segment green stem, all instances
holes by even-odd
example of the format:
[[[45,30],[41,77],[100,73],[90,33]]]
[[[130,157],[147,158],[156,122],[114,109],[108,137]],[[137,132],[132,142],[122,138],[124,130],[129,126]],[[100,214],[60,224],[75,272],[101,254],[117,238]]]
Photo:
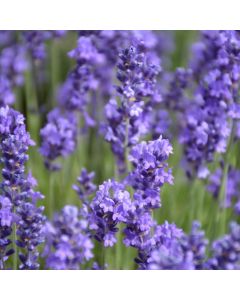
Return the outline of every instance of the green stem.
[[[197,190],[196,186],[197,188],[198,179],[194,179],[190,184],[191,184],[190,193],[190,201],[189,210],[190,208],[189,217],[189,228],[191,228],[192,224],[193,220],[194,222],[195,217],[195,213],[196,197],[195,190]]]
[[[116,269],[118,270],[122,268],[122,236],[123,238],[122,232],[123,228],[122,223],[119,227],[119,230],[117,235],[116,254]],[[126,133],[124,147],[125,155],[124,155],[126,167],[126,174],[128,174],[131,168],[129,160],[128,161],[129,149],[128,145],[129,143],[129,118],[127,118],[126,121]],[[129,254],[129,249],[126,249],[126,256],[124,257],[128,258]]]
[[[50,178],[49,183],[50,187],[49,188],[50,192],[49,201],[50,201],[49,206],[49,214],[50,218],[52,218],[54,213],[55,205],[54,197],[55,195],[54,196],[55,188],[55,184],[54,175],[56,174],[50,173]]]
[[[220,230],[220,234],[224,234],[226,223],[225,225],[226,219],[226,208],[224,208],[227,190],[228,173],[229,171],[229,163],[230,151],[231,147],[234,137],[234,124],[232,120],[231,127],[231,133],[228,141],[227,148],[227,149],[224,156],[224,165],[220,188],[217,201],[219,206],[217,218],[217,223],[218,227]]]
[[[13,247],[14,251],[13,258],[13,270],[17,270],[17,268],[18,254],[16,242],[17,238],[16,231],[17,231],[16,224],[14,221],[13,228]]]

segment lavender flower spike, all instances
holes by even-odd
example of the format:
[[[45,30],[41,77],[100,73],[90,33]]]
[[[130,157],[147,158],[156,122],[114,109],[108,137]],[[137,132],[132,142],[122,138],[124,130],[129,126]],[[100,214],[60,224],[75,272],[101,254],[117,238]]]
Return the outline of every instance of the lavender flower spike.
[[[0,111],[0,161],[3,165],[2,172],[2,180],[0,187],[3,198],[1,198],[1,226],[0,230],[1,234],[1,264],[11,251],[4,252],[2,246],[6,247],[10,244],[10,240],[6,237],[11,234],[11,228],[6,228],[11,226],[13,222],[16,223],[18,240],[14,241],[20,249],[19,253],[19,257],[22,263],[20,266],[21,269],[36,269],[40,266],[37,262],[38,254],[37,246],[43,242],[42,230],[45,219],[42,214],[43,208],[37,208],[36,204],[37,200],[43,197],[39,192],[35,192],[33,188],[37,183],[30,173],[27,177],[25,171],[25,163],[28,159],[27,151],[29,147],[34,144],[25,128],[23,115],[8,107],[2,107]]]
[[[77,135],[77,123],[75,115],[72,113],[63,113],[57,108],[48,114],[48,122],[45,127],[41,129],[40,134],[42,138],[42,144],[40,148],[40,153],[44,156],[45,160],[45,164],[48,169],[53,170],[57,170],[61,167],[54,162],[57,158],[62,156],[65,157],[69,155],[74,151],[76,147]]]
[[[80,269],[83,264],[90,260],[93,256],[92,250],[93,248],[93,244],[89,236],[85,231],[85,228],[79,217],[79,211],[77,207],[70,205],[66,205],[60,213],[55,215],[53,221],[47,223],[45,228],[46,242],[45,250],[44,254],[47,258],[47,266],[51,269],[66,269]]]

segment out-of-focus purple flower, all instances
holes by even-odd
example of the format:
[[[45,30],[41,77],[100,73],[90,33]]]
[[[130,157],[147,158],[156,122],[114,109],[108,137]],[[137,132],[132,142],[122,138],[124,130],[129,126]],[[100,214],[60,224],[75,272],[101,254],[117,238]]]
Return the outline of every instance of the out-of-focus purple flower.
[[[1,225],[2,227],[6,226],[10,227],[12,223],[13,220],[12,207],[11,201],[6,197],[0,196],[0,202],[1,206],[0,213],[0,219]]]
[[[17,44],[6,48],[5,48],[1,51],[0,58],[0,70],[1,76],[5,77],[11,82],[12,86],[17,86],[22,85],[24,81],[24,77],[23,73],[25,72],[28,67],[28,65],[26,57],[26,51],[25,47]]]
[[[182,112],[187,104],[186,101],[186,97],[185,92],[189,85],[191,81],[190,81],[192,73],[191,69],[177,68],[175,72],[173,74],[166,92],[163,97],[164,97],[164,102],[167,108],[172,110],[174,111],[178,111]]]
[[[212,256],[206,264],[206,269],[221,270],[240,270],[240,226],[235,222],[231,222],[229,228],[230,233],[212,243]]]
[[[60,110],[56,108],[48,114],[48,122],[45,127],[41,129],[40,133],[42,140],[42,144],[40,148],[40,152],[45,158],[45,163],[47,167],[51,170],[57,170],[61,167],[58,165],[53,163],[54,160],[60,156],[66,157],[74,151],[76,147],[77,131],[77,123],[76,118],[74,114],[69,112],[69,113],[62,114]]]
[[[186,112],[186,120],[183,132],[180,141],[184,144],[184,148],[187,174],[190,176],[196,175],[201,178],[205,178],[209,173],[207,164],[212,161],[215,153],[224,153],[227,148],[228,138],[232,129],[231,123],[228,119],[235,119],[238,115],[238,104],[237,106],[240,71],[240,63],[239,59],[240,51],[240,36],[238,31],[207,31],[202,33],[202,41],[197,46],[197,56],[194,60],[193,73],[199,83],[196,89],[193,102],[188,105]]]
[[[155,221],[152,220],[152,223],[150,227],[150,231],[144,236],[146,243],[142,243],[143,239],[141,239],[141,235],[139,235],[139,241],[141,241],[140,246],[141,244],[140,248],[138,245],[138,256],[135,260],[138,265],[141,269],[147,269],[148,267],[148,261],[153,250],[162,245],[169,246],[172,240],[172,239],[179,238],[183,235],[183,233],[181,229],[177,228],[175,224],[169,224],[166,220],[165,223],[161,225],[157,225]]]
[[[140,260],[140,266],[145,269],[194,269],[193,258],[193,253],[189,250],[184,251],[181,245],[181,239],[185,234],[174,224],[170,224],[166,222],[162,225],[158,225],[155,231],[154,238],[155,242],[153,247],[146,253],[145,251],[145,257],[142,256],[142,260]],[[140,253],[140,257],[144,254]]]
[[[97,49],[93,43],[91,37],[79,37],[76,48],[69,52],[70,57],[76,60],[76,65],[68,77],[65,83],[61,92],[64,94],[59,97],[59,103],[61,107],[67,110],[76,110],[81,112],[84,118],[87,125],[91,126],[95,125],[94,120],[90,116],[88,112],[89,97],[89,93],[95,91],[99,85],[99,80],[97,75],[96,77],[95,69],[104,63],[104,57]]]
[[[172,121],[169,112],[165,109],[159,109],[152,111],[153,112],[149,115],[149,119],[148,123],[151,124],[150,126],[152,133],[153,139],[157,139],[160,135],[164,137],[171,137],[171,133],[170,130],[172,123]]]
[[[55,215],[53,221],[47,223],[45,227],[46,243],[45,249],[46,263],[48,268],[53,269],[66,269],[80,269],[83,264],[90,260],[93,256],[92,250],[94,246],[88,234],[85,233],[85,228],[82,227],[82,223],[79,217],[79,211],[77,207],[70,205],[68,205],[63,208],[61,212]]]
[[[0,30],[0,47],[6,47],[10,45],[14,40],[15,31],[14,33],[14,31],[6,30]]]
[[[225,192],[225,196],[224,200],[220,205],[226,208],[231,207],[233,206],[236,213],[240,215],[240,171],[230,166],[228,170],[228,172],[226,180]],[[218,198],[220,191],[222,182],[223,172],[221,168],[219,168],[210,176],[209,181],[208,189],[216,199]]]
[[[168,246],[162,245],[157,249],[152,252],[150,257],[148,261],[148,269],[153,270],[192,270],[194,269],[193,254],[191,251],[183,251],[182,247],[178,240],[174,239],[173,239]]]
[[[0,75],[0,107],[6,106],[8,105],[12,105],[15,101],[15,96],[12,90],[12,85],[10,81],[5,77]]]
[[[150,253],[149,252],[147,258],[145,252],[145,261],[140,261],[140,265],[144,268],[151,269],[171,269],[175,270],[180,269],[203,269],[205,265],[206,255],[206,248],[208,241],[205,237],[205,233],[200,228],[200,222],[193,222],[191,231],[189,235],[184,233],[173,224],[166,222],[162,225],[158,226],[155,231],[155,244]]]
[[[182,248],[185,252],[190,251],[193,253],[193,258],[194,268],[197,269],[204,269],[206,258],[206,250],[208,243],[208,241],[205,235],[205,232],[201,229],[201,225],[198,221],[194,221],[192,225],[191,232],[187,235],[183,235],[181,239],[181,246]]]
[[[80,175],[77,179],[78,183],[78,185],[73,185],[73,188],[77,193],[80,199],[83,203],[86,203],[88,200],[88,196],[92,195],[95,190],[96,190],[96,186],[93,182],[94,176],[95,178],[95,173],[93,172],[88,173],[86,169],[84,167],[81,171]]]
[[[30,53],[33,58],[34,59],[39,60],[43,60],[46,56],[45,42],[53,38],[57,38],[61,37],[65,35],[65,31],[64,30],[60,30],[54,31],[55,30],[49,31],[36,30],[34,31],[24,31],[23,34],[23,38]]]

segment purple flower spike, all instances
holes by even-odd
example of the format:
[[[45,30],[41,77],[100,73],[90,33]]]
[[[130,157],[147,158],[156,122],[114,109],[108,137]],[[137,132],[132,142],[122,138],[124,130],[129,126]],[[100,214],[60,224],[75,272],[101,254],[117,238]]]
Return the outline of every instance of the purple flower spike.
[[[0,188],[2,194],[0,202],[1,206],[0,211],[0,217],[1,221],[0,228],[0,267],[4,269],[4,262],[14,250],[6,248],[13,242],[8,238],[12,231],[12,225],[16,222],[17,230],[16,232],[18,240],[14,241],[20,249],[19,252],[19,258],[21,261],[20,269],[38,269],[39,265],[37,261],[39,253],[36,247],[44,241],[42,231],[45,218],[43,215],[43,207],[37,208],[36,204],[37,200],[43,198],[42,194],[33,190],[37,183],[30,173],[27,177],[25,173],[25,164],[28,159],[27,151],[30,146],[34,145],[24,125],[24,117],[16,111],[7,106],[0,108],[0,152],[1,156],[0,161],[2,165],[2,180],[0,184]]]
[[[129,212],[133,210],[134,208],[131,202],[130,195],[127,191],[125,191],[123,185],[111,180],[109,180],[100,185],[95,197],[91,203],[89,209],[88,219],[89,225],[93,235],[98,242],[103,242],[105,247],[112,247],[116,242],[116,233],[118,229],[117,225],[121,222],[126,222]]]
[[[51,170],[57,170],[61,167],[52,162],[60,156],[65,157],[69,155],[74,151],[76,147],[77,133],[77,122],[74,114],[70,113],[62,114],[59,109],[55,109],[50,113],[48,115],[48,122],[46,126],[42,128],[40,133],[42,138],[42,144],[40,148],[40,152],[45,158],[45,163],[47,167]]]
[[[45,255],[47,259],[47,267],[57,270],[62,269],[80,269],[83,264],[90,260],[93,256],[92,250],[93,248],[93,244],[87,233],[85,233],[85,228],[82,227],[82,223],[79,217],[79,211],[77,207],[70,205],[66,205],[60,213],[55,215],[53,221],[46,224],[45,231],[46,238]]]
[[[240,227],[236,222],[232,222],[229,227],[230,231],[229,234],[226,235],[220,239],[214,242],[213,241],[212,250],[212,256],[206,264],[206,268],[216,270],[239,270],[240,268]]]

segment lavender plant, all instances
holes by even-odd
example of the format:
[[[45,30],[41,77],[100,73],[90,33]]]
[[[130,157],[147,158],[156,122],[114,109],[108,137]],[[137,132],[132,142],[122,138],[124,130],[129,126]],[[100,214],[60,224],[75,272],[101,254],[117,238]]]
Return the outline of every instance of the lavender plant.
[[[82,269],[205,270],[239,269],[239,218],[240,208],[239,189],[240,171],[239,148],[239,104],[240,36],[238,31],[229,30],[196,32],[192,33],[183,32],[94,30],[56,31],[0,31],[0,269],[31,269],[78,270]],[[40,193],[35,190],[38,184],[29,169],[38,179]],[[36,142],[37,148],[30,137],[30,133]]]

